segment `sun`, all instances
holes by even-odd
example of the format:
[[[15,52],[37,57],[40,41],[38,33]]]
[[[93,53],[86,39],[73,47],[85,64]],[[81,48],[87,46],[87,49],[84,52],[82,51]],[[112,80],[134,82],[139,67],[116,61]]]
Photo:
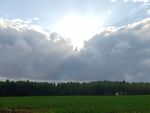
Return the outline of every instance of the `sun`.
[[[55,26],[55,31],[61,34],[66,37],[70,38],[71,42],[73,46],[79,48],[79,49],[83,47],[84,41],[89,39],[92,38],[93,35],[99,31],[102,25],[102,21],[99,21],[101,20],[93,16],[84,16],[77,14],[73,14],[75,15],[70,15],[66,16],[59,20]]]

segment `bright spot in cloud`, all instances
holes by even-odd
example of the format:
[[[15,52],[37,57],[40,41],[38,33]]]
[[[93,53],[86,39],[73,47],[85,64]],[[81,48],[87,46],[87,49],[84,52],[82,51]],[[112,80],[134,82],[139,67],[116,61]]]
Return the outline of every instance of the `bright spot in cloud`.
[[[83,47],[84,41],[89,39],[99,31],[102,26],[103,22],[102,20],[97,18],[93,16],[83,16],[76,14],[77,15],[73,14],[75,15],[69,15],[64,17],[58,21],[56,25],[54,25],[54,30],[58,33],[59,33],[68,38],[70,38],[71,42],[72,42],[73,46],[79,48],[79,49]]]

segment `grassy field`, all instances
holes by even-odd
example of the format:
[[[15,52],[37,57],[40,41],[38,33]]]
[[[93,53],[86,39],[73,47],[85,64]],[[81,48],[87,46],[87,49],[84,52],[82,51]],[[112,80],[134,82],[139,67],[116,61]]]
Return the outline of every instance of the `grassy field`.
[[[150,96],[104,96],[47,96],[43,97],[0,97],[0,113],[150,113]]]

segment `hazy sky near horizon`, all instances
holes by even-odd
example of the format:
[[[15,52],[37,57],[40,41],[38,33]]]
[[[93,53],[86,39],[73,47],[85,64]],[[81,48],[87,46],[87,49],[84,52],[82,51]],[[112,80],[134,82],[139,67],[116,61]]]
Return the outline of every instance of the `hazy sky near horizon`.
[[[149,35],[150,23],[150,0],[12,0],[14,1],[6,0],[1,0],[0,7],[0,78],[3,79],[7,78],[18,79],[47,80],[115,80],[138,81],[150,81],[149,73],[150,75],[150,45],[149,47],[150,39]],[[78,47],[78,51],[74,49]]]

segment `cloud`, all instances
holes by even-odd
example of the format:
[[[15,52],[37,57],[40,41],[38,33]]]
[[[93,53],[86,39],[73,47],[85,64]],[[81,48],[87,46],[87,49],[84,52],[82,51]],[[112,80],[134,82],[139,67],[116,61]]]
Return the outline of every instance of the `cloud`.
[[[0,19],[0,71],[0,76],[3,77],[17,79],[48,79],[46,78],[53,79],[59,79],[59,77],[57,74],[61,65],[66,58],[70,55],[72,51],[72,47],[69,42],[69,41],[60,36],[55,33],[51,33],[47,30],[46,30],[39,26],[33,25],[32,24],[27,22],[20,19],[9,20],[7,19]]]
[[[116,27],[114,26],[105,28],[98,34],[97,34],[88,41],[84,42],[84,47],[79,51],[73,50],[73,48],[68,40],[60,36],[56,33],[52,33],[46,30],[39,26],[34,25],[25,21],[17,19],[14,20],[0,19],[0,79],[10,78],[15,79],[21,79],[44,80],[102,80],[115,80],[138,81],[150,81],[150,76],[149,78],[150,70],[150,31],[149,33],[150,25],[150,18],[146,18],[142,20],[125,26]]]
[[[148,14],[146,15],[150,15],[150,9],[148,9],[146,13]]]
[[[141,2],[146,3],[150,2],[150,0],[133,0],[133,2]]]
[[[130,0],[124,0],[124,2],[128,2]]]
[[[113,12],[113,10],[107,10],[107,14],[111,15]]]
[[[96,35],[90,40],[86,42],[85,43],[84,48],[78,53],[77,53],[65,62],[66,67],[63,70],[64,79],[87,80],[116,80],[137,81],[150,81],[149,73],[150,73],[149,67],[150,67],[150,36],[150,31],[149,33],[150,25],[150,18],[148,18],[141,21],[127,25],[128,26],[116,27],[112,27],[106,28],[100,33]]]
[[[150,0],[122,0],[125,2],[130,2],[137,3],[141,3],[145,5],[149,5],[150,1]]]
[[[115,0],[109,0],[114,3],[117,1]]]
[[[37,17],[34,17],[35,18],[31,19],[37,21],[41,19]]]

